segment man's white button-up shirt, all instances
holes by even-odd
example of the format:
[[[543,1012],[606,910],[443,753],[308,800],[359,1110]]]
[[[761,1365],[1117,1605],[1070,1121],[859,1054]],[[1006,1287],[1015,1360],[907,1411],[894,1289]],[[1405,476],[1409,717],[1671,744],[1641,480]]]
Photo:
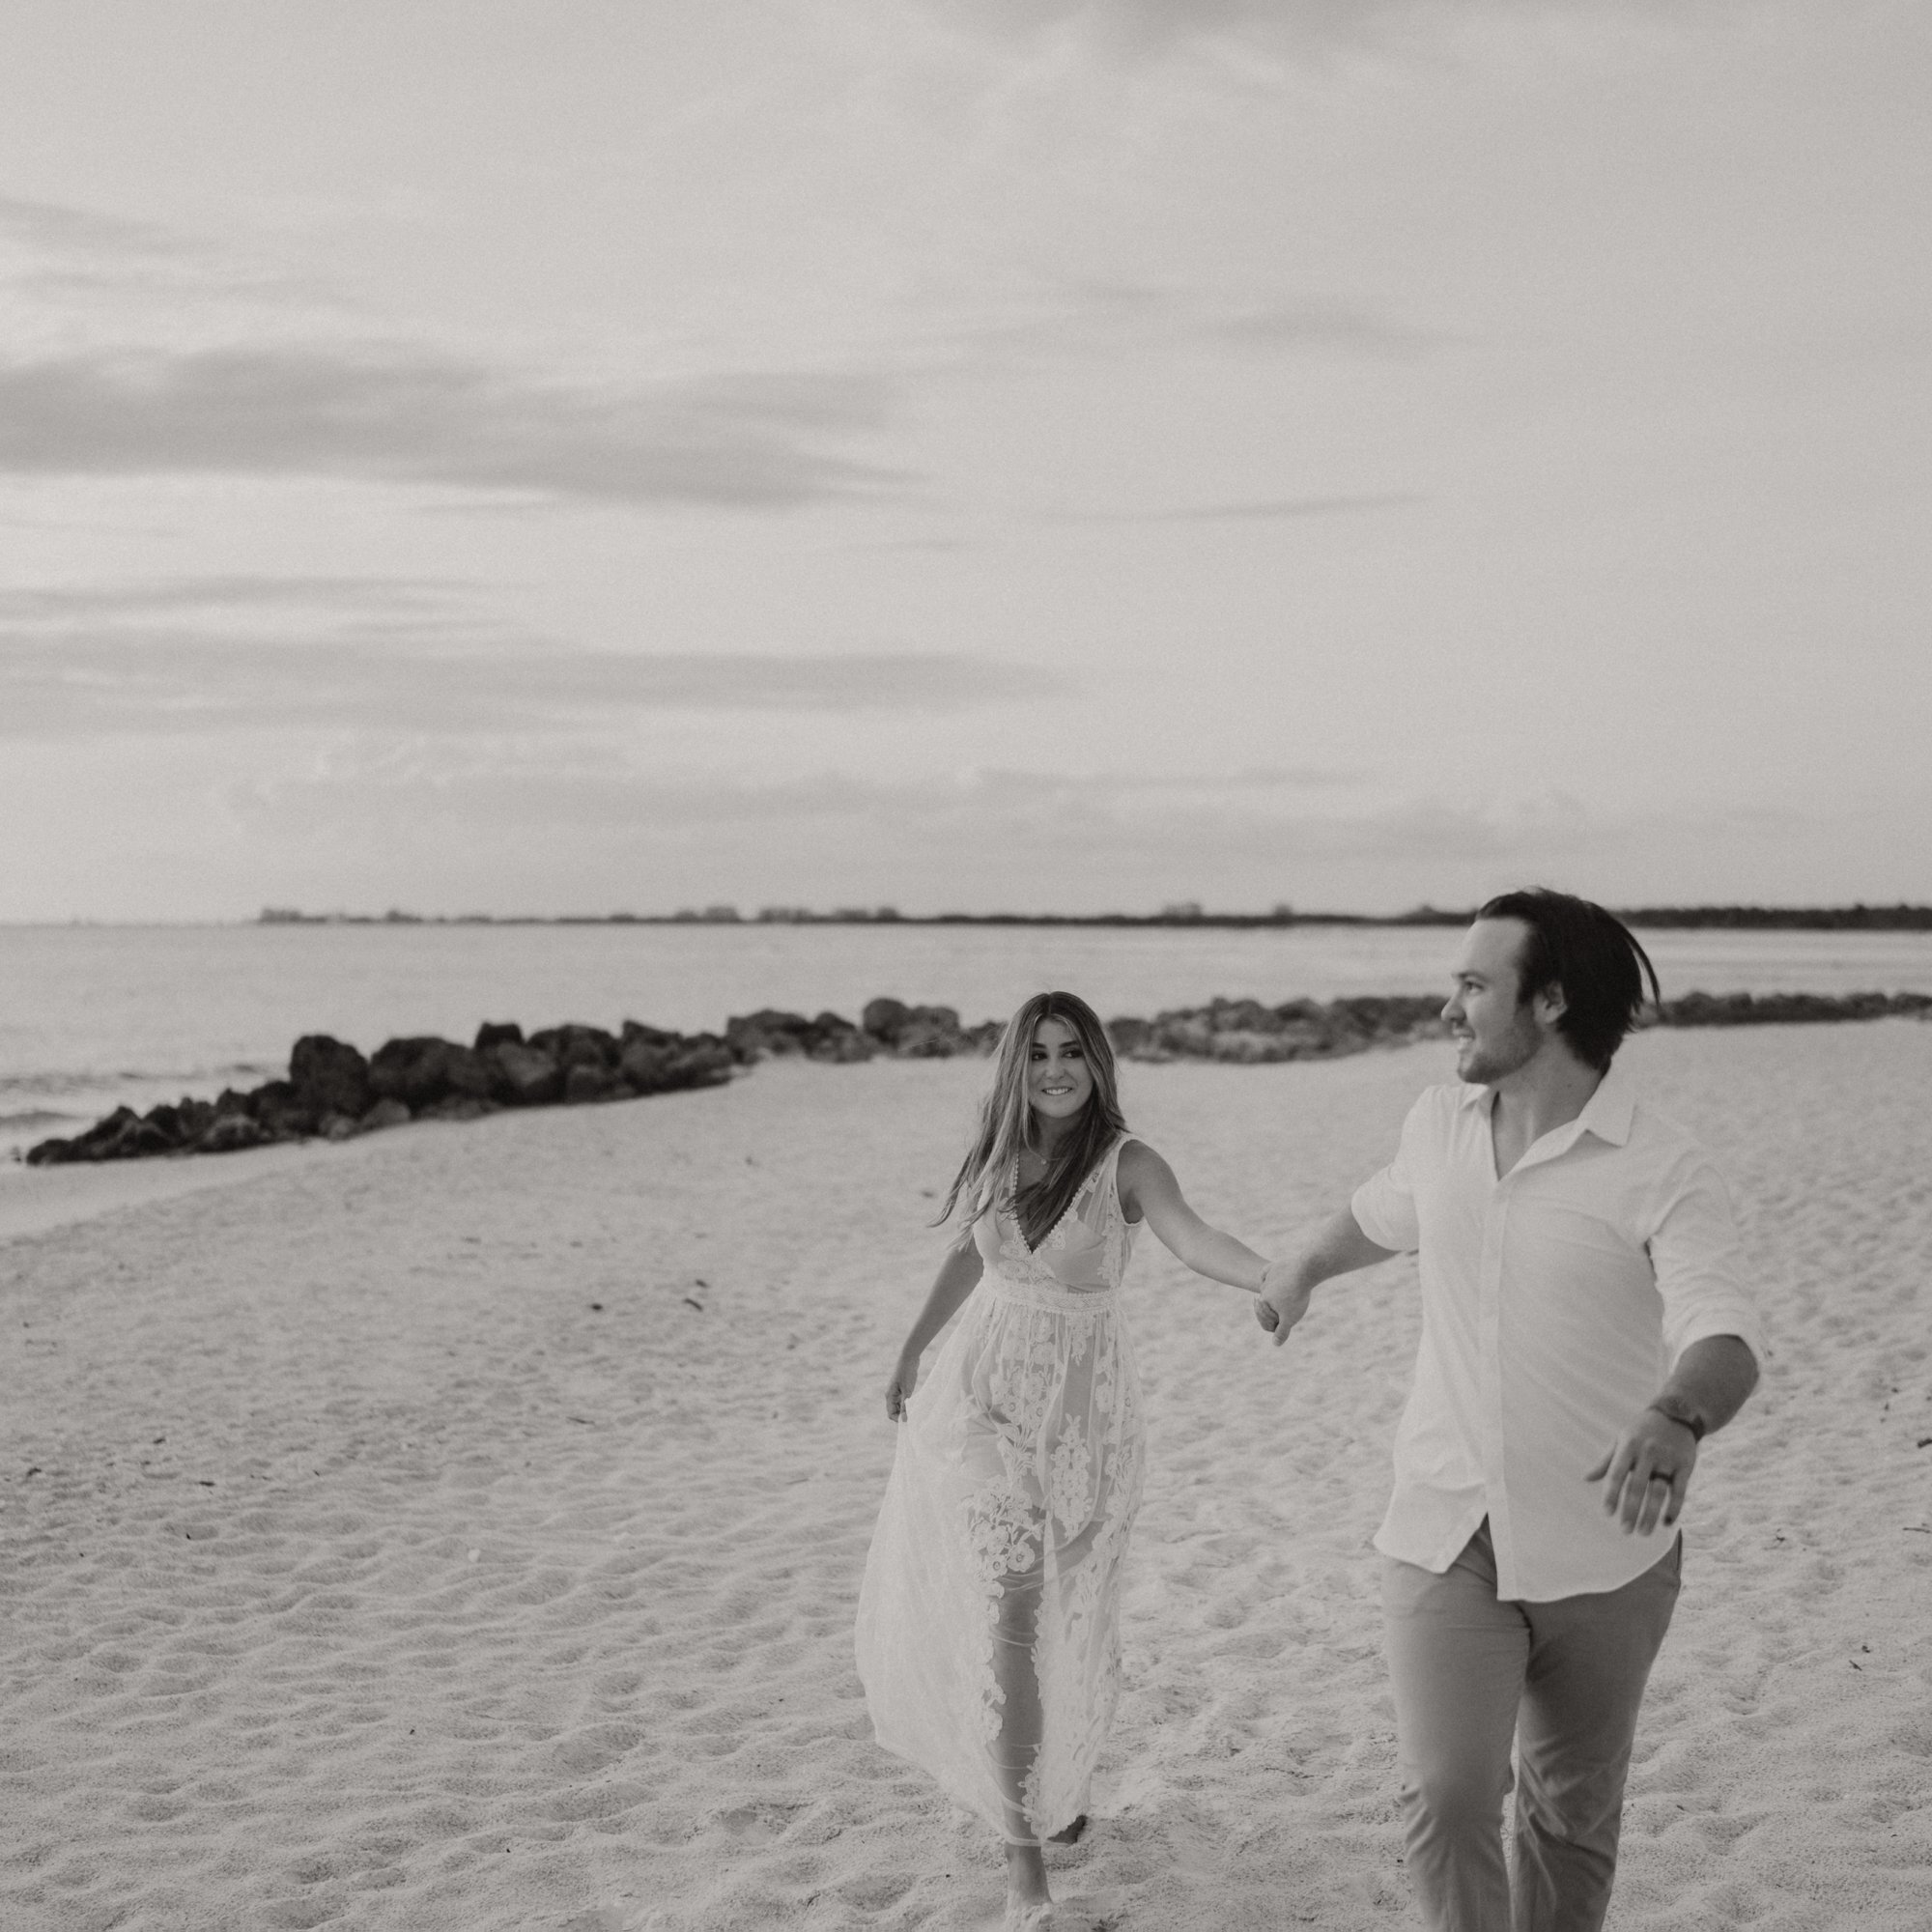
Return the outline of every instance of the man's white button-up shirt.
[[[1382,1247],[1418,1251],[1423,1322],[1415,1380],[1395,1438],[1395,1489],[1375,1546],[1385,1554],[1440,1574],[1488,1517],[1502,1600],[1540,1601],[1620,1588],[1665,1553],[1669,1532],[1631,1535],[1601,1508],[1600,1486],[1583,1478],[1660,1391],[1678,1353],[1705,1336],[1737,1335],[1763,1359],[1762,1334],[1744,1284],[1729,1197],[1714,1166],[1688,1133],[1636,1099],[1625,1076],[1612,1067],[1577,1120],[1536,1141],[1508,1175],[1498,1178],[1492,1135],[1492,1089],[1457,1083],[1428,1089],[1407,1115],[1395,1162],[1356,1190],[1351,1208],[1364,1234]]]

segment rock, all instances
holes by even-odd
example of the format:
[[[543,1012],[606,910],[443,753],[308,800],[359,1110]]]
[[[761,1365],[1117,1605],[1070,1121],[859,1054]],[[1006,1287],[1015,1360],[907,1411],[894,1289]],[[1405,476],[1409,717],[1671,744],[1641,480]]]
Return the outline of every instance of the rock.
[[[114,1151],[141,1122],[138,1117],[128,1107],[119,1107],[73,1139],[69,1158],[83,1161],[94,1161],[122,1157]]]
[[[639,1095],[721,1084],[729,1080],[739,1063],[727,1043],[714,1036],[701,1035],[679,1040],[674,1046],[655,1047],[640,1039],[626,1049],[621,1065],[623,1079]]]
[[[666,1072],[675,1056],[676,1048],[673,1044],[658,1045],[640,1037],[626,1045],[620,1058],[619,1074],[634,1093],[639,1095],[668,1091],[669,1084]]]
[[[678,1090],[724,1084],[732,1078],[735,1068],[734,1057],[722,1039],[714,1036],[698,1035],[689,1038],[673,1051],[668,1070],[669,1089]]]
[[[911,1009],[902,1002],[889,997],[881,997],[868,1002],[862,1012],[861,1025],[865,1032],[888,1045],[895,1045],[900,1032],[910,1016]]]
[[[374,1096],[398,1098],[415,1113],[452,1095],[488,1096],[494,1085],[493,1071],[484,1058],[471,1049],[433,1037],[417,1037],[385,1042],[369,1064],[369,1086]]]
[[[608,1070],[601,1065],[591,1065],[581,1061],[567,1066],[564,1072],[562,1098],[566,1104],[579,1104],[628,1095],[629,1086],[617,1073]]]
[[[970,1043],[964,1037],[956,1010],[948,1007],[920,1007],[910,1008],[892,1043],[894,1051],[901,1057],[948,1057],[968,1049]]]
[[[1228,1028],[1214,1031],[1210,1038],[1210,1057],[1221,1063],[1251,1065],[1276,1063],[1296,1057],[1296,1046],[1274,1031]]]
[[[1196,1010],[1169,1010],[1156,1014],[1152,1029],[1155,1039],[1169,1056],[1182,1058],[1210,1058],[1212,1051],[1212,1033],[1205,1015]]]
[[[229,1152],[265,1145],[271,1136],[246,1112],[219,1111],[211,1124],[195,1143],[195,1151],[210,1153]]]
[[[945,1007],[909,1006],[897,1000],[884,997],[868,1002],[862,1014],[862,1031],[904,1057],[941,1057],[980,1048],[979,1029],[969,1035],[961,1027],[957,1010]]]
[[[765,1054],[781,1055],[805,1053],[812,1024],[801,1013],[766,1009],[752,1014],[728,1018],[724,1038],[740,1064],[750,1064]]]
[[[494,1083],[493,1071],[482,1057],[469,1048],[451,1043],[438,1058],[438,1070],[450,1097],[483,1100],[489,1096]]]
[[[502,1044],[524,1044],[524,1037],[521,1026],[516,1023],[486,1023],[480,1026],[472,1045],[472,1050],[481,1056],[491,1048]]]
[[[308,1135],[314,1131],[318,1116],[315,1111],[303,1104],[293,1082],[277,1081],[264,1084],[248,1096],[248,1113],[263,1129],[266,1138],[290,1139]]]
[[[838,1064],[852,1064],[870,1059],[878,1049],[873,1038],[840,1015],[826,1009],[819,1013],[811,1023],[811,1033],[807,1052],[815,1060]]]
[[[612,1072],[615,1068],[622,1049],[617,1038],[604,1030],[575,1022],[530,1035],[528,1045],[551,1055],[564,1072],[574,1065],[589,1065]]]
[[[70,1151],[61,1158],[79,1161],[104,1161],[133,1158],[172,1151],[179,1146],[179,1139],[124,1107],[116,1110],[69,1144]]]
[[[291,1053],[289,1082],[302,1107],[318,1121],[330,1112],[358,1118],[376,1097],[370,1086],[369,1062],[356,1048],[327,1036],[305,1036],[296,1041]]]
[[[408,1123],[412,1117],[411,1110],[407,1104],[393,1097],[386,1096],[376,1101],[361,1118],[359,1124],[362,1131],[374,1131]]]
[[[728,1020],[724,1038],[739,1064],[750,1064],[766,1055],[800,1055],[831,1062],[852,1062],[869,1058],[876,1049],[876,1041],[843,1017],[827,1009],[810,1020],[798,1013],[769,1009]]]
[[[1262,1064],[1352,1053],[1379,1043],[1422,1037],[1442,1033],[1438,1003],[1431,996],[1344,998],[1325,1006],[1310,1001],[1292,1001],[1269,1009],[1253,1000],[1216,999],[1204,1008],[1161,1011],[1151,1022],[1122,1016],[1107,1023],[1118,1055],[1134,1060],[1199,1058],[1236,1064]]]
[[[51,1137],[30,1147],[23,1157],[28,1165],[43,1165],[64,1164],[81,1157],[75,1152],[76,1141],[69,1137]]]
[[[620,1024],[620,1051],[641,1041],[652,1046],[667,1047],[677,1045],[682,1038],[680,1035],[627,1018]]]
[[[1229,1000],[1218,997],[1209,1003],[1208,1016],[1210,1030],[1215,1033],[1265,1034],[1277,1031],[1280,1023],[1274,1010],[1252,999]]]
[[[375,1099],[395,1098],[412,1105],[441,1096],[440,1092],[423,1092],[421,1081],[414,1077],[417,1065],[450,1043],[436,1037],[407,1037],[385,1040],[369,1061],[369,1088]],[[413,1101],[404,1089],[412,1084],[417,1088],[417,1098]]]
[[[536,1105],[552,1103],[562,1096],[562,1075],[554,1057],[528,1044],[502,1043],[493,1046],[481,1059],[492,1073],[492,1096],[508,1105]]]

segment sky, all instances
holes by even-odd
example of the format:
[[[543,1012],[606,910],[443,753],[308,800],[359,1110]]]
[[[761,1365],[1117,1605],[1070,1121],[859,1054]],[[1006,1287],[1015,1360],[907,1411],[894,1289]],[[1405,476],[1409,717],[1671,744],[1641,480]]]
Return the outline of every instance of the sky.
[[[905,913],[1455,906],[1538,881],[1617,904],[1932,900],[1932,9],[1854,0],[542,0],[316,1],[11,0],[0,83],[0,921],[251,919],[262,906],[508,915],[894,905]]]

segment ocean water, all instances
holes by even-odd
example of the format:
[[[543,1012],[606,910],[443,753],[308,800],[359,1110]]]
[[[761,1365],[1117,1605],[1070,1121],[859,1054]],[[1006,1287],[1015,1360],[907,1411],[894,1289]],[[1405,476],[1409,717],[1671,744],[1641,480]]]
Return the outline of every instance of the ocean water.
[[[467,1040],[483,1020],[516,1020],[527,1030],[570,1019],[613,1027],[626,1016],[683,1031],[721,1028],[728,1016],[769,1007],[813,1013],[828,1008],[853,1018],[877,994],[955,1007],[967,1021],[1003,1016],[1030,992],[1056,985],[1082,993],[1106,1016],[1202,1004],[1216,995],[1280,1000],[1442,990],[1459,935],[1451,928],[1302,926],[1284,929],[745,925],[441,926],[0,927],[0,1154],[78,1126],[111,1109],[255,1084],[285,1072],[292,1041],[304,1033],[328,1033],[371,1051],[388,1037],[424,1033]],[[1702,991],[1932,991],[1932,933],[1661,931],[1642,934],[1668,995]]]

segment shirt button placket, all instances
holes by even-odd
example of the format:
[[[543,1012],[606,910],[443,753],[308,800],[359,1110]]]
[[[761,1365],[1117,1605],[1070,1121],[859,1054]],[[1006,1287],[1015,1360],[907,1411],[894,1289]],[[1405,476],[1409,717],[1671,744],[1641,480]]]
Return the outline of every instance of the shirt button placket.
[[[1495,1184],[1485,1209],[1479,1279],[1479,1340],[1481,1383],[1480,1440],[1487,1505],[1498,1567],[1498,1594],[1506,1598],[1514,1594],[1513,1542],[1507,1520],[1508,1503],[1503,1452],[1503,1395],[1500,1350],[1500,1296],[1507,1217],[1511,1190],[1509,1176]]]

